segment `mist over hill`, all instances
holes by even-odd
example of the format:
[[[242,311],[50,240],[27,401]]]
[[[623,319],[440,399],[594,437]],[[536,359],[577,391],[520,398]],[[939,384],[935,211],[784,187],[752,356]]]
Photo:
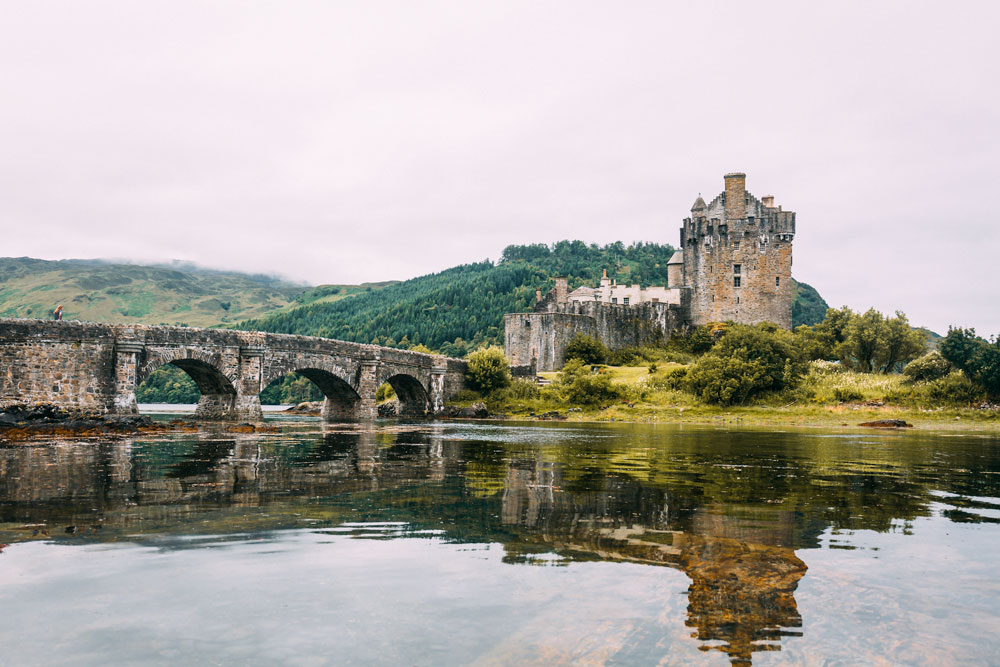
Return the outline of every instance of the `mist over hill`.
[[[210,269],[183,262],[145,266],[104,260],[65,260],[53,261],[22,257],[18,258],[0,258],[0,317],[48,318],[57,305],[63,305],[65,319],[115,323],[131,322],[205,327],[229,324],[238,320],[272,314],[284,308],[343,298],[364,290],[368,286],[332,285],[317,288],[272,276]]]

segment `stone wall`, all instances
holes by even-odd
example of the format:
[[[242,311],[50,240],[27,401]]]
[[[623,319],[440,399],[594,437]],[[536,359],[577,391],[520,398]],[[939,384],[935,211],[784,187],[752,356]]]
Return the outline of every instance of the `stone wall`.
[[[687,304],[642,303],[634,306],[612,305],[595,302],[569,302],[558,306],[555,312],[516,313],[505,315],[505,353],[511,366],[524,366],[534,363],[538,371],[558,370],[564,363],[566,345],[579,333],[599,339],[612,350],[664,342],[675,331],[688,325]],[[687,301],[686,289],[683,300]]]

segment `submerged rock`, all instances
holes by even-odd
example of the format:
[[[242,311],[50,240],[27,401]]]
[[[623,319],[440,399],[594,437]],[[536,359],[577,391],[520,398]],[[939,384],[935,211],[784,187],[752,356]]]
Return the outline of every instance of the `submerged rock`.
[[[913,425],[903,420],[893,419],[886,419],[882,420],[879,420],[861,423],[859,424],[860,426],[877,428],[912,428]]]

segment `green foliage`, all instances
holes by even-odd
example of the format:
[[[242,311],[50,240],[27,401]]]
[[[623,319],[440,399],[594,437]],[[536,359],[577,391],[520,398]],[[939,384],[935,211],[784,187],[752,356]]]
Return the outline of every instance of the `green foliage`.
[[[858,316],[850,309],[845,306],[839,309],[828,308],[824,319],[820,322],[811,327],[802,325],[796,328],[795,332],[799,340],[799,345],[805,358],[809,360],[831,360],[837,358],[837,346],[845,342],[848,324]]]
[[[949,327],[947,334],[941,341],[938,349],[943,357],[958,369],[966,369],[985,341],[980,337],[976,335],[974,328]]]
[[[792,312],[793,327],[813,325],[819,323],[824,319],[829,308],[828,304],[812,286],[792,280],[793,307]]]
[[[952,367],[950,363],[937,351],[932,351],[912,361],[904,368],[903,373],[910,382],[924,382],[933,381],[948,375]]]
[[[511,380],[509,364],[502,348],[494,346],[472,352],[468,358],[468,369],[466,377],[470,386],[485,395],[508,386]]]
[[[794,387],[806,370],[792,334],[768,324],[754,326],[732,325],[713,348],[691,367],[685,383],[691,391],[705,402],[723,405],[744,404],[749,397],[760,392]]]
[[[531,401],[539,398],[541,393],[539,387],[535,382],[522,378],[516,378],[511,381],[509,386],[494,392],[493,396],[494,400],[504,403],[508,402],[525,401]]]
[[[396,394],[390,383],[383,383],[376,391],[376,403],[382,403],[396,399]]]
[[[835,352],[845,365],[860,371],[886,373],[896,370],[898,365],[904,364],[924,351],[925,339],[920,332],[911,328],[905,314],[897,310],[894,318],[888,318],[872,308],[865,313],[857,316],[850,312],[848,324],[842,330],[843,341],[836,345]]]
[[[586,364],[602,364],[606,363],[609,355],[609,350],[602,342],[597,339],[585,334],[578,333],[568,343],[565,350],[565,360],[571,360],[576,359],[581,361]]]
[[[939,404],[970,405],[981,398],[983,394],[983,390],[969,379],[962,371],[956,370],[929,383],[926,388],[926,394],[934,403]]]
[[[310,402],[321,401],[324,397],[321,390],[309,379],[297,373],[289,373],[278,380],[274,381],[261,392],[260,399],[263,405],[297,404],[303,402]]]
[[[668,343],[670,348],[698,355],[708,352],[716,342],[716,338],[713,336],[712,331],[708,326],[702,325],[690,328],[682,333],[672,335]]]
[[[565,364],[557,378],[557,388],[560,395],[563,399],[572,405],[596,405],[613,401],[620,397],[620,388],[612,383],[608,375],[600,373],[593,373],[589,365],[578,359],[574,359]]]
[[[833,395],[836,400],[840,402],[855,402],[864,400],[864,395],[859,391],[853,388],[847,387],[835,387],[833,390]]]
[[[171,364],[166,364],[152,372],[148,377],[137,389],[136,398],[139,403],[155,403],[190,404],[199,402],[201,394],[193,380],[181,369]]]

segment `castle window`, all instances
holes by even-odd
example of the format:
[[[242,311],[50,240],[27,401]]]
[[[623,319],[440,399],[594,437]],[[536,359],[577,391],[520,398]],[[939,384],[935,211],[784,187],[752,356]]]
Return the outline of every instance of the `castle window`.
[[[630,297],[624,297],[623,300],[623,305],[629,305],[630,303]]]
[[[734,279],[734,287],[738,288],[741,287],[741,277],[739,276],[735,276]]]
[[[594,292],[593,296],[595,301],[601,300],[600,299],[600,293],[598,292]]]
[[[738,295],[736,298],[736,304],[738,305],[740,302],[740,298]]]
[[[776,276],[775,281],[776,288],[780,286],[780,277]]]
[[[733,267],[733,271],[734,275],[740,275],[741,273],[741,264],[734,264]]]
[[[739,250],[740,248],[740,241],[735,241],[734,240],[733,245],[734,250]]]
[[[617,304],[617,297],[613,297],[612,296],[611,301],[613,304]]]

